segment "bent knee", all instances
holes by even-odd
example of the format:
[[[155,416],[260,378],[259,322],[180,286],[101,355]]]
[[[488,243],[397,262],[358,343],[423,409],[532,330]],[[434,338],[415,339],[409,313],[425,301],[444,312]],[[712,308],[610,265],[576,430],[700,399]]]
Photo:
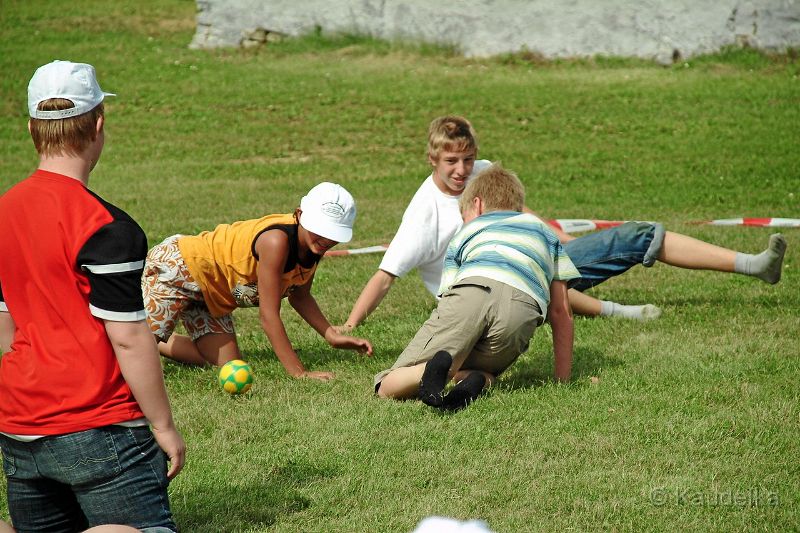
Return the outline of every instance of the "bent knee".
[[[382,382],[376,386],[375,390],[377,397],[385,399],[392,398],[387,391],[387,388],[382,386]]]
[[[376,387],[376,393],[380,398],[403,399],[412,398],[416,396],[419,388],[419,381],[421,378],[421,373],[415,367],[409,368],[399,368],[392,371],[386,375]]]

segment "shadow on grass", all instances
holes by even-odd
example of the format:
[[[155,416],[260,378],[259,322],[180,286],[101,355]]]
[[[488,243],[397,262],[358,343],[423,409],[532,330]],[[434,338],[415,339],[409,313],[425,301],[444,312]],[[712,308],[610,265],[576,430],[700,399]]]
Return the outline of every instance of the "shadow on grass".
[[[532,357],[521,356],[501,379],[497,386],[499,390],[513,390],[535,388],[554,381],[552,354],[542,354]],[[592,349],[576,349],[573,358],[573,364],[571,382],[578,382],[596,375],[602,370],[621,366],[626,363],[618,358],[610,358],[605,353]]]
[[[272,526],[283,516],[303,511],[312,505],[312,501],[301,493],[302,487],[315,480],[333,476],[337,474],[333,468],[316,466],[302,462],[291,461],[282,466],[276,466],[268,470],[260,481],[251,478],[236,480],[236,472],[226,472],[223,477],[232,481],[226,484],[216,476],[209,477],[201,484],[204,495],[192,494],[185,502],[202,502],[202,505],[192,504],[180,505],[180,500],[173,496],[173,509],[176,521],[183,531],[202,532],[215,532],[220,531],[233,532],[251,530],[254,526],[265,527]]]
[[[202,507],[190,507],[182,509],[173,503],[175,518],[182,530],[198,532],[207,531],[242,531],[257,525],[266,527],[274,525],[280,516],[302,511],[311,505],[311,501],[297,492],[279,482],[273,483],[267,482],[234,489],[228,487],[224,492],[224,497],[220,497],[221,487],[217,485],[207,485]]]

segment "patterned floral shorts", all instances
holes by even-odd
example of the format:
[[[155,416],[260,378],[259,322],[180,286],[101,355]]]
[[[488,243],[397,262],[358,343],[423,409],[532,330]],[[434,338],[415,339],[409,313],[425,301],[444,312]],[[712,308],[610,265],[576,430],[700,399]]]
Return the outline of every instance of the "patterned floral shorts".
[[[205,302],[200,288],[191,275],[180,253],[177,242],[181,235],[173,235],[151,249],[146,259],[142,281],[142,288],[148,324],[156,337],[165,343],[174,331],[179,318],[193,341],[208,333],[235,333],[232,315],[217,317],[212,316]]]

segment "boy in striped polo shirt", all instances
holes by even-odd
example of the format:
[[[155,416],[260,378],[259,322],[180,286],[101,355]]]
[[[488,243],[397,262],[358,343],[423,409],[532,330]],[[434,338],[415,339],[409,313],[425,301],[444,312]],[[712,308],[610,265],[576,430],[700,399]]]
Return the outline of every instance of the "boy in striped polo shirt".
[[[547,317],[552,325],[556,378],[561,381],[568,380],[571,370],[573,343],[573,321],[567,294],[567,281],[581,276],[549,226],[532,214],[522,213],[524,202],[524,187],[516,175],[495,164],[482,171],[470,181],[460,199],[459,205],[465,225],[451,240],[446,253],[438,306],[391,368],[378,374],[375,379],[375,390],[379,396],[398,399],[417,397],[430,406],[455,411],[471,402],[525,351],[535,330]],[[442,394],[450,378],[457,382],[447,395]]]

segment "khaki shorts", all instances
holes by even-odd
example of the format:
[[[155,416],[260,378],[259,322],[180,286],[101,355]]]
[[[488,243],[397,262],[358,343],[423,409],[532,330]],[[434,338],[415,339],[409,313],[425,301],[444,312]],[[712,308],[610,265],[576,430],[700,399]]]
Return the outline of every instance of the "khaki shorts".
[[[460,281],[444,294],[429,318],[423,325],[392,367],[376,375],[374,382],[376,388],[387,374],[397,368],[408,367],[429,361],[439,350],[445,350],[455,359],[467,356],[460,368],[466,370],[481,370],[497,376],[510,366],[527,348],[536,328],[544,322],[539,306],[531,296],[511,286],[483,277],[471,277]]]
[[[142,280],[142,289],[148,324],[156,337],[165,343],[174,331],[178,318],[182,321],[190,337],[195,340],[208,333],[235,333],[232,315],[226,315],[219,317],[212,316],[204,300],[202,292],[199,286],[191,275],[180,253],[177,242],[181,235],[173,235],[152,248],[147,255]]]

